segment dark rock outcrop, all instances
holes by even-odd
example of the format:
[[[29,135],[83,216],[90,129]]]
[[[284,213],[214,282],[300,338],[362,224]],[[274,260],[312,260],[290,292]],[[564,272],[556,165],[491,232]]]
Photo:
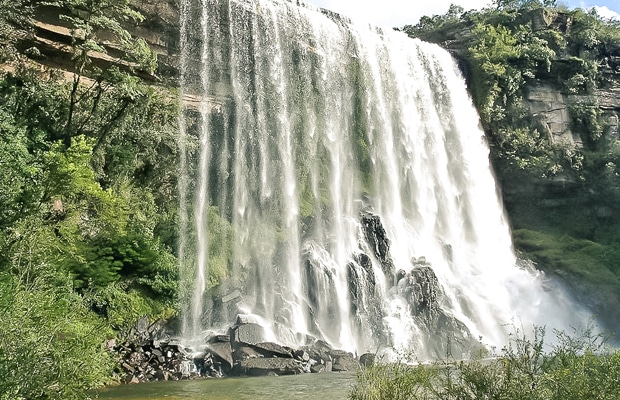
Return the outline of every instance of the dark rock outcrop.
[[[444,294],[432,267],[423,256],[412,260],[412,269],[408,272],[400,270],[397,274],[398,282],[395,288],[398,295],[404,298],[409,305],[411,315],[419,328],[424,334],[424,349],[430,356],[441,357],[447,354],[461,354],[479,345],[474,339],[466,326],[461,322],[443,310],[441,304]]]
[[[379,262],[386,277],[392,277],[396,271],[390,253],[390,241],[387,237],[387,234],[382,224],[379,216],[369,213],[361,215],[361,221],[364,237],[373,255]]]

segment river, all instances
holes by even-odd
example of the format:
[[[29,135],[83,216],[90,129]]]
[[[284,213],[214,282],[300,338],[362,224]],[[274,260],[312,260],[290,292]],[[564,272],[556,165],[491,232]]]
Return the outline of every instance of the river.
[[[100,399],[152,400],[164,399],[169,400],[191,399],[196,400],[259,400],[263,399],[276,400],[307,400],[319,398],[334,400],[345,400],[355,381],[355,373],[323,373],[319,374],[305,374],[297,376],[242,378],[208,379],[187,381],[161,382],[133,385],[125,385],[107,388],[99,393]]]

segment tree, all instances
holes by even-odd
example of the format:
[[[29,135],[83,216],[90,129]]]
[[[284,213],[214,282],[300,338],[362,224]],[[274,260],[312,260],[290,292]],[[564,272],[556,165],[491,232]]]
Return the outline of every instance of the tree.
[[[0,0],[0,43],[5,47],[12,46],[16,38],[15,35],[15,26],[27,26],[27,22],[32,14],[32,7],[27,4],[27,0]],[[0,55],[5,56],[6,48],[4,48],[0,54]]]
[[[118,54],[117,63],[130,71],[141,69],[149,73],[153,72],[156,66],[156,57],[143,39],[134,38],[126,28],[127,24],[138,22],[143,19],[142,15],[131,8],[129,0],[56,0],[41,3],[61,9],[61,18],[70,24],[73,50],[73,80],[69,98],[69,106],[63,130],[63,142],[66,148],[70,147],[73,136],[83,134],[82,130],[88,120],[98,114],[99,100],[105,92],[112,85],[129,78],[126,72],[122,72],[118,69],[103,71],[93,63],[93,56],[97,54],[108,54],[114,52]],[[117,108],[118,112],[112,114],[109,119],[113,122],[122,116],[126,108],[133,100],[130,95],[121,98]],[[113,41],[105,41],[104,37],[111,37]],[[81,119],[76,115],[82,110]]]
[[[498,10],[517,10],[525,8],[552,7],[557,7],[557,0],[494,0],[493,3]]]

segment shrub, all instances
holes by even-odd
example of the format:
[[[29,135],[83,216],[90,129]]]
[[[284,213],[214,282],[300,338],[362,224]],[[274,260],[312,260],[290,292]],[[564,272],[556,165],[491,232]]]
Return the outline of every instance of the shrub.
[[[521,399],[526,400],[556,400],[617,399],[620,395],[620,352],[607,350],[602,336],[593,334],[590,328],[575,337],[556,331],[557,344],[548,347],[544,344],[544,328],[535,328],[531,339],[516,332],[506,347],[495,357],[482,357],[466,361],[449,361],[428,366],[409,366],[399,363],[378,365],[359,371],[356,384],[348,396],[352,400],[414,400],[418,399],[433,400]]]
[[[9,275],[0,272],[0,391],[0,400],[15,400],[41,398],[48,399],[88,399],[90,390],[103,384],[111,372],[112,362],[103,345],[108,331],[86,308],[71,287],[71,280],[68,276],[56,275],[38,278],[26,285]]]

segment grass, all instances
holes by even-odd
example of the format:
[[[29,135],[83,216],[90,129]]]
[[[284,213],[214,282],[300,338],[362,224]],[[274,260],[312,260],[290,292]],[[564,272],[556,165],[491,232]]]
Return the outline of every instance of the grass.
[[[356,384],[348,396],[352,400],[475,400],[487,399],[508,400],[588,400],[592,399],[613,400],[620,398],[620,352],[607,348],[602,337],[589,330],[575,337],[556,331],[559,344],[549,348],[544,343],[544,328],[536,328],[531,339],[517,333],[512,336],[508,345],[492,358],[485,357],[463,362],[447,360],[428,366],[409,366],[402,363],[380,364],[358,371]]]

